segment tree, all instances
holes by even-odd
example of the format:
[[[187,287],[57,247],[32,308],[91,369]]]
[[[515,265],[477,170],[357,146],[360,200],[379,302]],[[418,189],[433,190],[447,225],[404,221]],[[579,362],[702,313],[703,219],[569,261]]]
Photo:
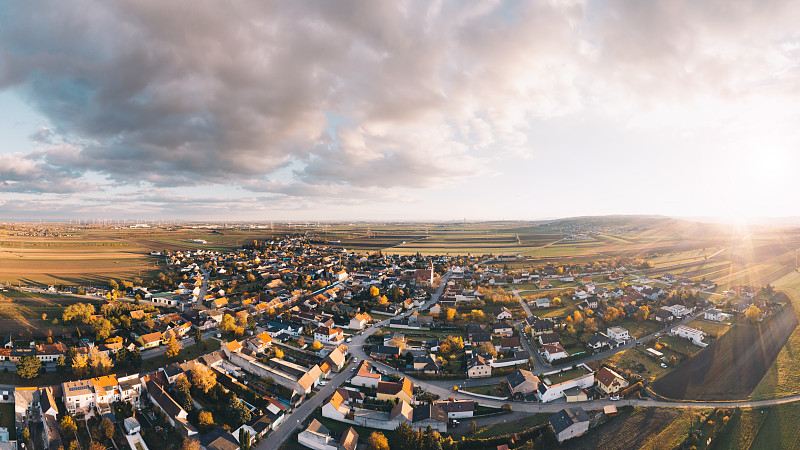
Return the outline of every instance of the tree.
[[[275,357],[281,359],[283,359],[284,355],[284,353],[281,349],[277,349],[276,347],[275,352]]]
[[[113,425],[108,418],[104,418],[101,422],[100,427],[102,434],[107,440],[111,440],[114,436],[115,430]]]
[[[320,350],[323,346],[318,340],[314,340],[311,347],[312,350],[316,351]]]
[[[754,305],[752,305],[747,308],[745,312],[745,316],[750,323],[755,323],[760,320],[763,315],[761,309]]]
[[[234,331],[236,327],[236,323],[234,317],[229,314],[225,314],[219,327],[224,333],[229,333]]]
[[[130,359],[129,357],[130,365],[135,368],[140,368],[142,364],[142,358],[140,349],[136,346],[133,351],[130,354]]]
[[[180,351],[181,347],[174,333],[170,333],[166,346],[166,350],[165,355],[166,353],[167,358],[173,358],[177,357]]]
[[[95,333],[97,342],[101,342],[109,338],[110,335],[113,330],[113,326],[109,320],[105,318],[95,319],[91,324],[92,329]]]
[[[88,323],[94,313],[94,306],[87,303],[76,303],[67,307],[62,314],[62,321],[70,323]]]
[[[28,428],[27,427],[23,430],[22,435],[23,441],[27,444],[30,438],[30,432]]]
[[[251,439],[250,432],[242,428],[239,433],[240,450],[251,450]]]
[[[206,393],[217,384],[216,376],[214,372],[203,365],[194,365],[194,367],[191,372],[192,380],[193,385],[198,389]]]
[[[197,346],[199,346],[203,341],[203,337],[202,332],[199,328],[195,328],[194,335],[194,339]]]
[[[26,356],[21,358],[17,364],[17,368],[16,371],[19,376],[24,379],[32,379],[38,376],[41,365],[41,361],[35,356]]]
[[[418,432],[412,428],[410,424],[406,422],[401,422],[395,429],[392,445],[392,448],[409,450],[418,448],[420,437]]]
[[[598,327],[595,318],[587,318],[584,322],[584,327],[585,331],[592,332],[593,332],[597,331]]]
[[[74,436],[77,430],[77,427],[72,416],[66,415],[62,419],[60,423],[60,428],[62,436],[69,437]]]
[[[644,306],[640,306],[638,310],[634,313],[634,317],[637,321],[642,322],[646,321],[650,314],[650,310],[648,306],[646,305],[642,305]]]
[[[180,448],[182,450],[201,450],[200,442],[195,439],[186,438],[183,441]]]
[[[200,411],[198,418],[199,424],[203,429],[209,430],[214,427],[214,422],[212,413],[204,410],[205,411]]]
[[[375,286],[371,286],[369,290],[369,293],[370,297],[377,297],[380,293],[379,289]]]
[[[491,342],[483,342],[479,347],[479,351],[482,353],[490,355],[493,357],[497,357],[497,352],[495,348],[492,344]]]
[[[119,285],[118,284],[115,280],[111,279],[108,282],[108,287],[113,291],[115,291],[119,289]]]
[[[575,311],[573,315],[573,319],[574,323],[578,324],[583,322],[583,317],[580,311]]]
[[[389,450],[388,440],[383,433],[375,431],[370,434],[367,440],[367,446],[368,450]]]
[[[245,423],[249,422],[251,418],[251,414],[248,408],[234,395],[233,395],[230,400],[227,407],[227,411],[231,418],[234,423]]]
[[[433,430],[429,425],[424,432],[421,439],[421,448],[425,450],[442,450],[441,441],[441,436],[437,431]]]

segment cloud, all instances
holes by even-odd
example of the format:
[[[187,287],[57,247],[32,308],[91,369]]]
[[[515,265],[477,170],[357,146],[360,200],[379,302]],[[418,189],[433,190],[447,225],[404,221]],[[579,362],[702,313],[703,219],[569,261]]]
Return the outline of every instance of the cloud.
[[[82,180],[81,174],[64,167],[53,166],[39,159],[34,155],[25,155],[21,153],[12,153],[10,154],[0,154],[0,192],[35,193],[72,193],[93,190],[94,186]]]
[[[97,173],[123,185],[167,187],[235,184],[256,194],[269,193],[292,198],[335,196],[356,199],[392,195],[392,190],[451,186],[493,172],[489,166],[541,153],[535,125],[573,115],[578,123],[598,117],[636,127],[703,126],[712,121],[730,121],[749,105],[726,108],[762,95],[796,98],[800,36],[792,22],[800,7],[796,2],[685,2],[624,0],[608,2],[419,2],[235,2],[222,8],[214,1],[71,2],[26,1],[3,6],[0,15],[0,88],[17,90],[51,122],[30,137],[40,146],[30,156],[6,156],[2,189],[26,192],[66,192],[79,189],[81,176]],[[273,181],[277,173],[290,167],[291,181]]]
[[[8,6],[0,24],[0,85],[19,88],[70,142],[82,141],[80,152],[46,158],[77,170],[96,171],[125,183],[149,182],[161,186],[225,183],[237,178],[269,175],[292,161],[305,167],[296,174],[301,181],[380,186],[426,186],[481,173],[480,154],[488,143],[524,146],[522,128],[530,116],[561,114],[575,105],[569,79],[546,75],[570,37],[569,22],[580,18],[581,6],[488,4],[347,2],[320,5],[312,3],[237,3],[221,10],[215,2],[140,2],[96,4],[78,0],[46,5],[35,1]],[[331,126],[330,114],[347,118],[347,124]],[[29,33],[34,24],[42,33]],[[332,127],[337,139],[328,139]]]

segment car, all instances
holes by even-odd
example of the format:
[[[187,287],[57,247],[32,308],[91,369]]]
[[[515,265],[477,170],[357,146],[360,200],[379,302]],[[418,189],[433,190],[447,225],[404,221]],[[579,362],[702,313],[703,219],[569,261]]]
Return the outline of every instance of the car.
[[[616,395],[614,396],[610,396],[609,399],[613,401],[617,401],[621,398],[620,397]]]
[[[351,369],[351,371],[355,371],[356,370],[356,366],[353,366]]]
[[[325,386],[327,385],[327,381],[323,381],[325,380],[319,382],[319,386]]]
[[[661,363],[660,366],[665,369],[669,367],[664,363]]]

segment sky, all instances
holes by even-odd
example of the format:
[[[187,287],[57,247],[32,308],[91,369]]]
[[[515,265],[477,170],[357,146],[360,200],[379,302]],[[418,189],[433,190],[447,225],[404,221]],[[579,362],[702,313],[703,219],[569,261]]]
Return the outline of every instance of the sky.
[[[111,219],[229,221],[332,220],[504,220],[616,214],[660,214],[668,216],[742,218],[800,216],[800,183],[795,182],[800,136],[800,2],[769,0],[737,1],[448,1],[224,2],[200,0],[95,2],[76,0],[30,1],[0,4],[0,220]]]

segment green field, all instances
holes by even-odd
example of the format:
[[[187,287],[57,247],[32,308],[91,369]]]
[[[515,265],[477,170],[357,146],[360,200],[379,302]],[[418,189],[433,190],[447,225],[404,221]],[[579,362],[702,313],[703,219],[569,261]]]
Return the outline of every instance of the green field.
[[[487,395],[499,397],[506,397],[510,395],[507,384],[503,383],[493,385],[468,387],[462,389],[478,394]]]
[[[695,319],[688,323],[687,322],[687,326],[693,328],[700,330],[707,334],[714,336],[715,338],[719,338],[731,329],[731,325],[724,323],[720,323],[706,320],[702,319]]]

